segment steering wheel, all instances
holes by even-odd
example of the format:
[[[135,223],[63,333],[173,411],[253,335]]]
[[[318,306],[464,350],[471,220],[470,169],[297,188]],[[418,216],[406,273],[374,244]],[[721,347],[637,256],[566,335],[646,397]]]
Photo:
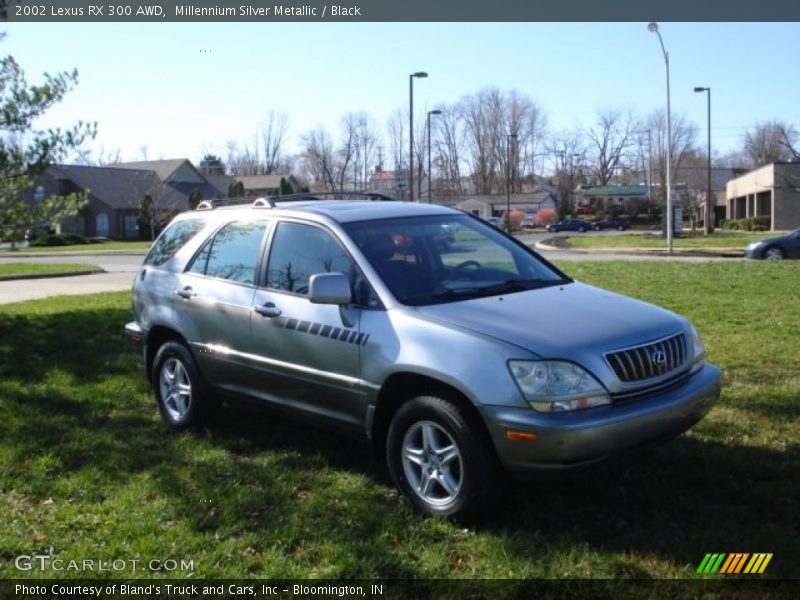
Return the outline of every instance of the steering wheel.
[[[478,262],[474,260],[468,260],[459,264],[454,267],[455,270],[465,270],[469,267],[474,267],[475,270],[481,269],[482,265]]]

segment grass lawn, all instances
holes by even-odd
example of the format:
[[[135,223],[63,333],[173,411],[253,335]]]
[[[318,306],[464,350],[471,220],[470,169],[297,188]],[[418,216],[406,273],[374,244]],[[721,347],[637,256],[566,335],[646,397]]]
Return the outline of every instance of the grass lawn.
[[[112,241],[96,244],[80,244],[64,246],[30,247],[18,248],[13,251],[8,248],[0,249],[0,252],[5,253],[12,254],[16,252],[33,253],[51,253],[74,252],[100,253],[109,251],[122,250],[138,250],[145,251],[149,249],[152,243],[148,241]]]
[[[488,519],[471,528],[414,514],[391,486],[383,468],[373,463],[362,443],[254,410],[224,410],[218,424],[197,434],[173,434],[162,424],[140,369],[138,351],[127,344],[121,328],[131,315],[128,292],[0,305],[0,538],[0,578],[43,575],[37,571],[21,573],[12,566],[15,555],[54,552],[60,559],[193,559],[195,577],[598,578],[691,578],[706,552],[774,552],[765,576],[798,577],[800,505],[800,359],[798,353],[800,264],[752,262],[687,264],[648,262],[563,263],[563,268],[581,280],[656,302],[691,317],[705,339],[710,359],[725,370],[724,394],[709,416],[686,435],[666,445],[638,450],[628,457],[571,475],[554,475],[514,486]],[[131,577],[131,572],[111,573],[97,576]],[[78,572],[62,571],[59,577],[78,577]]]
[[[77,263],[12,263],[0,262],[0,278],[9,278],[33,275],[41,275],[60,274],[91,271],[102,271],[102,269],[96,265]]]
[[[571,246],[578,249],[618,248],[628,248],[661,249],[666,248],[666,240],[659,234],[646,233],[642,234],[597,235],[576,233],[570,235],[568,242]],[[728,249],[735,248],[743,250],[750,242],[778,235],[770,232],[747,233],[741,232],[718,232],[706,237],[701,235],[694,237],[674,238],[674,247],[679,250],[698,249]]]

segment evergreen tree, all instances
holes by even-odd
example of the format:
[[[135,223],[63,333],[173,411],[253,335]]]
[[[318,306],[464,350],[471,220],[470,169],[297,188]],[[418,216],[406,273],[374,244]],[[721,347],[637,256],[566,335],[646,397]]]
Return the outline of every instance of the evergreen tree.
[[[0,238],[15,243],[21,241],[26,230],[37,224],[46,223],[54,225],[62,218],[74,215],[87,203],[85,194],[36,198],[27,193],[33,185],[35,177],[52,164],[60,162],[77,150],[84,140],[95,136],[96,124],[80,122],[68,129],[35,130],[32,123],[65,96],[77,82],[77,71],[44,76],[45,81],[37,86],[28,84],[23,71],[12,56],[0,60]]]

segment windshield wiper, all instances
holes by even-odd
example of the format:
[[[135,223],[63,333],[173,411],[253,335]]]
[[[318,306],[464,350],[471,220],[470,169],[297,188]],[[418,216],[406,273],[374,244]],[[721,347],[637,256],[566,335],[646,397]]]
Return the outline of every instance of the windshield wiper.
[[[527,279],[516,278],[480,287],[468,287],[448,289],[440,292],[414,295],[403,298],[406,304],[418,305],[430,302],[434,303],[492,296],[529,290],[564,283],[563,279],[550,280],[538,279]]]

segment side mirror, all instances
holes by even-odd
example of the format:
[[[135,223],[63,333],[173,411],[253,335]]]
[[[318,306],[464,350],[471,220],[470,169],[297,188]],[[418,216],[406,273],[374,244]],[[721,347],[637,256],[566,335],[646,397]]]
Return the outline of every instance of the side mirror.
[[[309,281],[309,299],[311,303],[320,304],[330,304],[342,306],[351,303],[352,291],[348,277],[342,273],[338,272],[332,273],[323,273],[312,275]]]

